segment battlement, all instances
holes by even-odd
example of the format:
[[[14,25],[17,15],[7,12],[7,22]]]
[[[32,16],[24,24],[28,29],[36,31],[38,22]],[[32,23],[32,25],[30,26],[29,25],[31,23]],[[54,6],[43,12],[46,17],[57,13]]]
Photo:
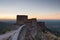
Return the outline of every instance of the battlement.
[[[31,22],[32,26],[36,26],[37,22],[37,19],[35,18],[31,18],[33,19],[28,19],[29,22]]]
[[[16,23],[20,25],[21,25],[27,22],[28,20],[28,16],[26,15],[17,15],[17,19]]]

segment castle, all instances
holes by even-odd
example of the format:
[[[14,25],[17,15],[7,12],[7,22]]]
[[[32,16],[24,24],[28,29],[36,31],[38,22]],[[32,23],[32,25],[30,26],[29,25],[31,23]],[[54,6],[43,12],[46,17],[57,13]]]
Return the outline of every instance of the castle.
[[[20,26],[24,24],[28,24],[28,26],[32,27],[36,27],[36,29],[38,25],[39,26],[43,28],[45,26],[45,22],[37,22],[37,19],[35,18],[28,19],[28,16],[26,15],[17,15],[16,19],[16,23],[12,25],[12,28],[10,29],[15,30],[20,27],[17,26]]]
[[[25,34],[25,38],[27,40],[33,40],[34,39],[35,40],[37,36],[37,32],[38,34],[39,30],[42,30],[39,28],[44,28],[45,24],[45,22],[37,22],[37,19],[35,18],[28,19],[28,16],[26,15],[17,15],[16,22],[17,23],[13,24],[11,29],[14,30],[18,29],[20,26],[25,24],[26,25],[24,29],[23,27],[23,32],[22,32],[19,37],[21,36],[22,38],[25,39],[23,38]],[[18,40],[20,39],[23,40],[21,38],[18,38]],[[21,35],[23,35],[22,37]],[[27,35],[28,35],[28,36],[27,37]],[[30,36],[30,37],[29,38],[29,36]]]
[[[51,38],[48,36],[48,37],[46,37],[47,35],[46,34],[50,35],[51,34],[52,35],[50,32],[48,33],[46,32],[47,30],[46,31],[45,22],[37,22],[37,19],[35,18],[28,19],[28,16],[27,15],[17,15],[16,24],[13,25],[12,27],[13,30],[15,30],[18,29],[20,26],[25,24],[26,26],[23,29],[22,32],[20,33],[20,36],[19,36],[18,40],[48,40],[48,39],[51,40]],[[53,37],[55,39],[54,36]],[[43,36],[43,37],[42,37]],[[49,38],[48,37],[49,37]],[[50,38],[50,39],[49,38]]]

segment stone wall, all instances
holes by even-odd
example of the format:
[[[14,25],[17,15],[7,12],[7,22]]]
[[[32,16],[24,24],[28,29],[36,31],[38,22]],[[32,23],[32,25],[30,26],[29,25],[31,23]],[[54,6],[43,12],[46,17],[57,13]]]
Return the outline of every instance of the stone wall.
[[[17,15],[17,18],[16,23],[20,25],[21,25],[27,22],[28,20],[28,16],[26,15]]]

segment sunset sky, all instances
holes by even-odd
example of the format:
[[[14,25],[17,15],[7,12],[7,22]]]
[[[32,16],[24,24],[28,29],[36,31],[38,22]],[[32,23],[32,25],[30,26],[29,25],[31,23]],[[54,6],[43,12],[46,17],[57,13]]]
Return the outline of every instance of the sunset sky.
[[[0,0],[0,19],[16,19],[16,15],[28,15],[30,19],[31,18],[44,19],[51,19],[60,20],[60,0]]]

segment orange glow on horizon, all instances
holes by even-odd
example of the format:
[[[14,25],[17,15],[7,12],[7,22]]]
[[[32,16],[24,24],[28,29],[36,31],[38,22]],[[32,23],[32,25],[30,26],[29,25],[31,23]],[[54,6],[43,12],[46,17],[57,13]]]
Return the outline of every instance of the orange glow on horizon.
[[[11,16],[0,16],[0,19],[15,19],[17,17]]]
[[[28,15],[29,20],[30,18],[34,18],[46,20],[60,20],[60,13],[58,13],[51,15],[49,15],[45,16],[47,15],[43,16],[44,15],[37,16],[39,15],[35,16],[34,15],[32,16]],[[0,16],[0,19],[16,19],[16,17],[12,15],[13,16]]]
[[[35,18],[45,20],[60,20],[60,13],[58,13],[51,15],[49,15],[45,16],[47,15],[43,16],[44,15],[36,16],[32,16],[29,18],[33,18],[31,17]]]

